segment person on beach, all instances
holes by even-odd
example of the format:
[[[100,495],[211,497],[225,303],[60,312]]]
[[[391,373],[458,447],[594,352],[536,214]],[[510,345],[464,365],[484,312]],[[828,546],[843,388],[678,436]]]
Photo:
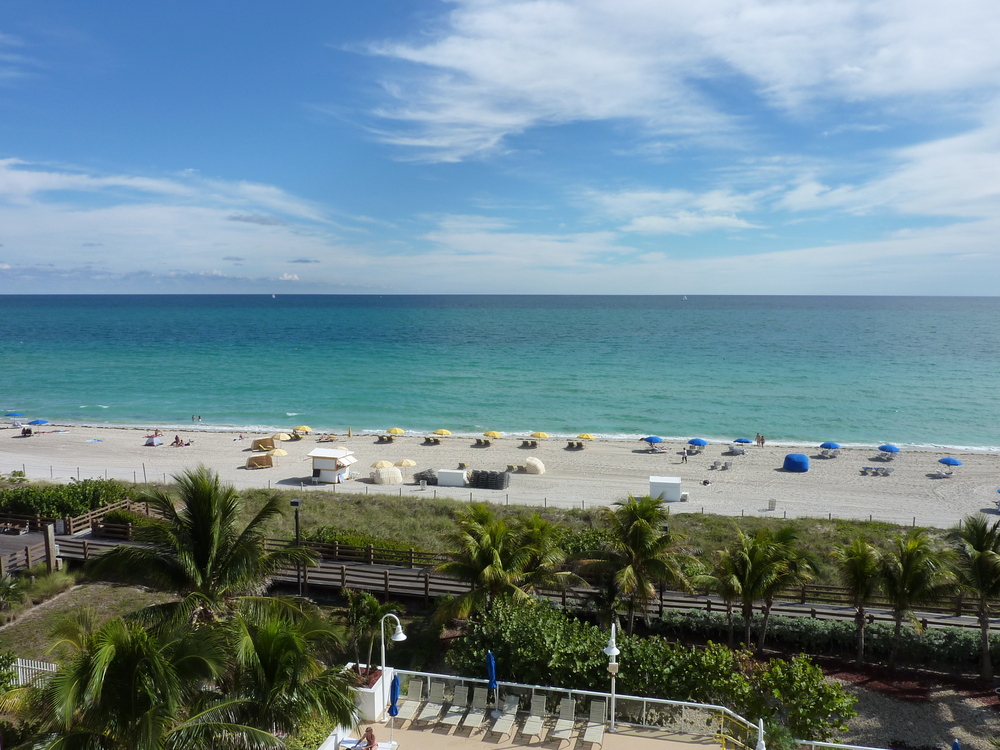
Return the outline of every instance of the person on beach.
[[[755,439],[755,444],[759,447],[761,447],[762,443],[761,442],[762,437],[761,437],[760,433],[757,433]]]
[[[760,446],[762,449],[765,445],[765,438],[762,434],[760,437]]]
[[[172,447],[179,447],[183,445],[180,436],[175,434],[175,437],[172,443]]]
[[[377,746],[377,742],[374,733],[373,729],[370,725],[366,729],[361,741],[357,747],[361,750],[376,750]]]
[[[682,449],[681,456],[681,462],[683,463],[687,463],[688,461],[688,451],[686,447]]]

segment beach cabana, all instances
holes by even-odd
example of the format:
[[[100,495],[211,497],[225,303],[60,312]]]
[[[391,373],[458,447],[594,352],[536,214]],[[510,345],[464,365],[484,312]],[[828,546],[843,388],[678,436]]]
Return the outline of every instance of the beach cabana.
[[[340,483],[350,477],[350,468],[357,460],[352,450],[340,448],[315,448],[307,456],[312,459],[312,478],[314,483]]]
[[[245,467],[247,469],[273,468],[273,459],[270,454],[262,455],[252,456],[248,457]]]
[[[804,454],[787,454],[784,460],[783,467],[785,471],[796,473],[803,473],[809,471],[809,458]]]
[[[251,451],[267,451],[274,450],[275,448],[274,440],[271,438],[260,438],[253,441],[251,445]]]

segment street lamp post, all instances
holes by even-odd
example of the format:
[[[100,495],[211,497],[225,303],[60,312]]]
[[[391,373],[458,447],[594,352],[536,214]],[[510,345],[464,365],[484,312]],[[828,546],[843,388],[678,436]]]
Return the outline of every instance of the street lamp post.
[[[380,664],[381,672],[380,679],[382,686],[382,694],[381,711],[385,710],[387,702],[386,690],[389,682],[386,678],[386,655],[385,632],[384,628],[385,620],[390,618],[395,621],[395,629],[389,640],[396,642],[401,642],[406,640],[406,636],[402,628],[399,618],[395,614],[388,613],[381,618],[380,623],[380,641],[381,645],[380,654],[381,659]]]
[[[301,547],[300,524],[300,507],[303,501],[299,498],[295,498],[290,501],[290,505],[294,509],[295,531],[295,541],[296,547]],[[303,597],[303,579],[301,562],[296,562],[296,574],[298,595]]]
[[[611,635],[606,647],[603,649],[603,653],[609,657],[609,662],[608,669],[611,679],[610,715],[609,732],[616,732],[615,720],[616,708],[616,678],[618,671],[618,667],[617,656],[621,653],[616,645],[616,623],[611,623]]]

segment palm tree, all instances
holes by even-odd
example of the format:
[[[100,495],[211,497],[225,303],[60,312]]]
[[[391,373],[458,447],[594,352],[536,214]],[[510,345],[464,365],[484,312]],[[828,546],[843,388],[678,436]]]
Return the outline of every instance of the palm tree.
[[[649,601],[656,595],[656,583],[664,583],[689,590],[690,585],[681,566],[692,559],[679,544],[679,538],[665,529],[670,513],[661,499],[648,496],[638,499],[630,495],[627,501],[616,503],[614,508],[604,508],[604,519],[609,528],[610,538],[601,549],[594,552],[591,559],[582,561],[580,570],[602,576],[613,576],[620,598],[627,603],[629,635],[633,633],[636,613],[641,611],[645,618]]]
[[[735,527],[737,538],[730,546],[718,553],[711,574],[699,579],[722,596],[729,608],[732,602],[740,602],[744,626],[743,643],[749,647],[754,604],[764,598],[783,572],[780,561],[776,561],[769,547],[770,541],[755,535],[750,535]]]
[[[991,525],[988,519],[981,514],[966,517],[958,529],[952,531],[950,537],[956,546],[957,556],[956,572],[960,586],[975,597],[981,634],[981,666],[980,675],[983,680],[992,680],[993,676],[989,638],[990,602],[1000,597],[1000,519]]]
[[[866,617],[865,608],[876,596],[880,588],[879,550],[860,536],[834,550],[834,558],[839,569],[841,581],[848,591],[856,611],[855,620],[857,635],[857,665],[862,665],[864,658]]]
[[[156,605],[150,610],[158,616],[176,616],[194,621],[211,622],[225,616],[239,606],[269,606],[265,596],[272,575],[282,569],[299,564],[315,564],[315,555],[307,548],[292,546],[269,552],[264,549],[264,528],[270,520],[283,514],[278,496],[272,496],[245,526],[240,525],[243,501],[232,485],[223,484],[215,473],[201,466],[175,476],[180,503],[175,509],[173,497],[158,489],[142,498],[163,521],[139,528],[138,538],[150,546],[119,546],[96,559],[91,565],[97,573],[111,573],[124,580],[175,593],[181,598],[180,602]]]
[[[222,624],[228,651],[233,657],[219,685],[219,693],[240,700],[236,714],[243,722],[275,734],[289,734],[309,716],[317,716],[337,726],[353,726],[358,717],[346,670],[326,664],[318,655],[330,652],[340,644],[339,627],[322,617],[302,618],[289,616],[287,612],[273,610],[264,618],[247,618],[239,614]]]
[[[762,529],[755,534],[754,543],[762,546],[771,560],[773,572],[762,592],[764,603],[764,617],[758,640],[758,649],[763,649],[774,600],[778,592],[811,580],[817,569],[816,562],[811,554],[797,546],[797,536],[793,527],[785,526],[773,532],[769,529]]]
[[[882,589],[893,610],[895,625],[889,661],[890,670],[895,668],[903,620],[909,620],[916,628],[921,627],[914,613],[914,606],[933,602],[950,591],[956,583],[953,573],[948,569],[949,556],[947,552],[936,547],[923,529],[914,529],[904,536],[897,537],[889,550],[880,556],[880,576]]]
[[[348,637],[355,653],[355,662],[360,670],[361,660],[361,642],[367,638],[368,642],[367,659],[365,663],[369,672],[372,668],[372,656],[375,642],[383,617],[388,614],[401,614],[403,610],[402,606],[394,602],[381,603],[369,592],[351,589],[342,589],[348,604],[344,619],[348,632]]]
[[[556,527],[536,516],[511,524],[499,518],[487,504],[477,503],[457,515],[457,530],[447,538],[456,551],[448,554],[450,559],[436,567],[437,572],[468,583],[471,590],[443,604],[435,616],[440,621],[456,618],[464,619],[478,611],[488,615],[498,598],[508,598],[515,602],[524,603],[531,601],[531,595],[540,588],[560,588],[579,579],[573,573],[559,569],[566,556],[557,543]]]
[[[31,747],[53,750],[179,750],[190,747],[208,747],[224,736],[247,748],[278,747],[279,739],[235,718],[242,704],[238,698],[212,698],[203,700],[196,710],[191,710],[190,697],[198,694],[224,670],[225,654],[208,628],[196,633],[188,628],[147,629],[139,623],[115,618],[79,640],[74,654],[44,683],[6,693],[0,705],[39,727]]]

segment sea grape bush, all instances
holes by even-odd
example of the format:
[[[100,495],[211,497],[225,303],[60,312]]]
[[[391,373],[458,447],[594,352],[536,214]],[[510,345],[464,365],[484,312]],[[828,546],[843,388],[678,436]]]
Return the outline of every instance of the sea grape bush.
[[[0,490],[0,511],[23,515],[38,515],[50,517],[60,517],[75,516],[115,503],[128,498],[129,492],[125,485],[115,480],[93,479],[87,479],[79,481],[73,481],[68,484],[43,486],[37,485],[28,485],[8,488]]]
[[[845,720],[855,715],[852,707],[855,700],[840,687],[825,680],[820,669],[802,655],[787,661],[775,659],[762,664],[745,651],[734,651],[715,643],[699,648],[674,644],[659,636],[640,638],[621,635],[618,639],[620,671],[618,677],[619,693],[723,705],[745,716],[782,724],[795,738],[826,741],[836,732],[846,729]],[[461,674],[485,676],[485,654],[492,649],[503,679],[522,683],[563,686],[599,691],[607,691],[607,659],[602,652],[607,640],[607,632],[568,616],[545,604],[514,607],[498,602],[487,621],[472,621],[467,637],[452,646],[447,662]]]

